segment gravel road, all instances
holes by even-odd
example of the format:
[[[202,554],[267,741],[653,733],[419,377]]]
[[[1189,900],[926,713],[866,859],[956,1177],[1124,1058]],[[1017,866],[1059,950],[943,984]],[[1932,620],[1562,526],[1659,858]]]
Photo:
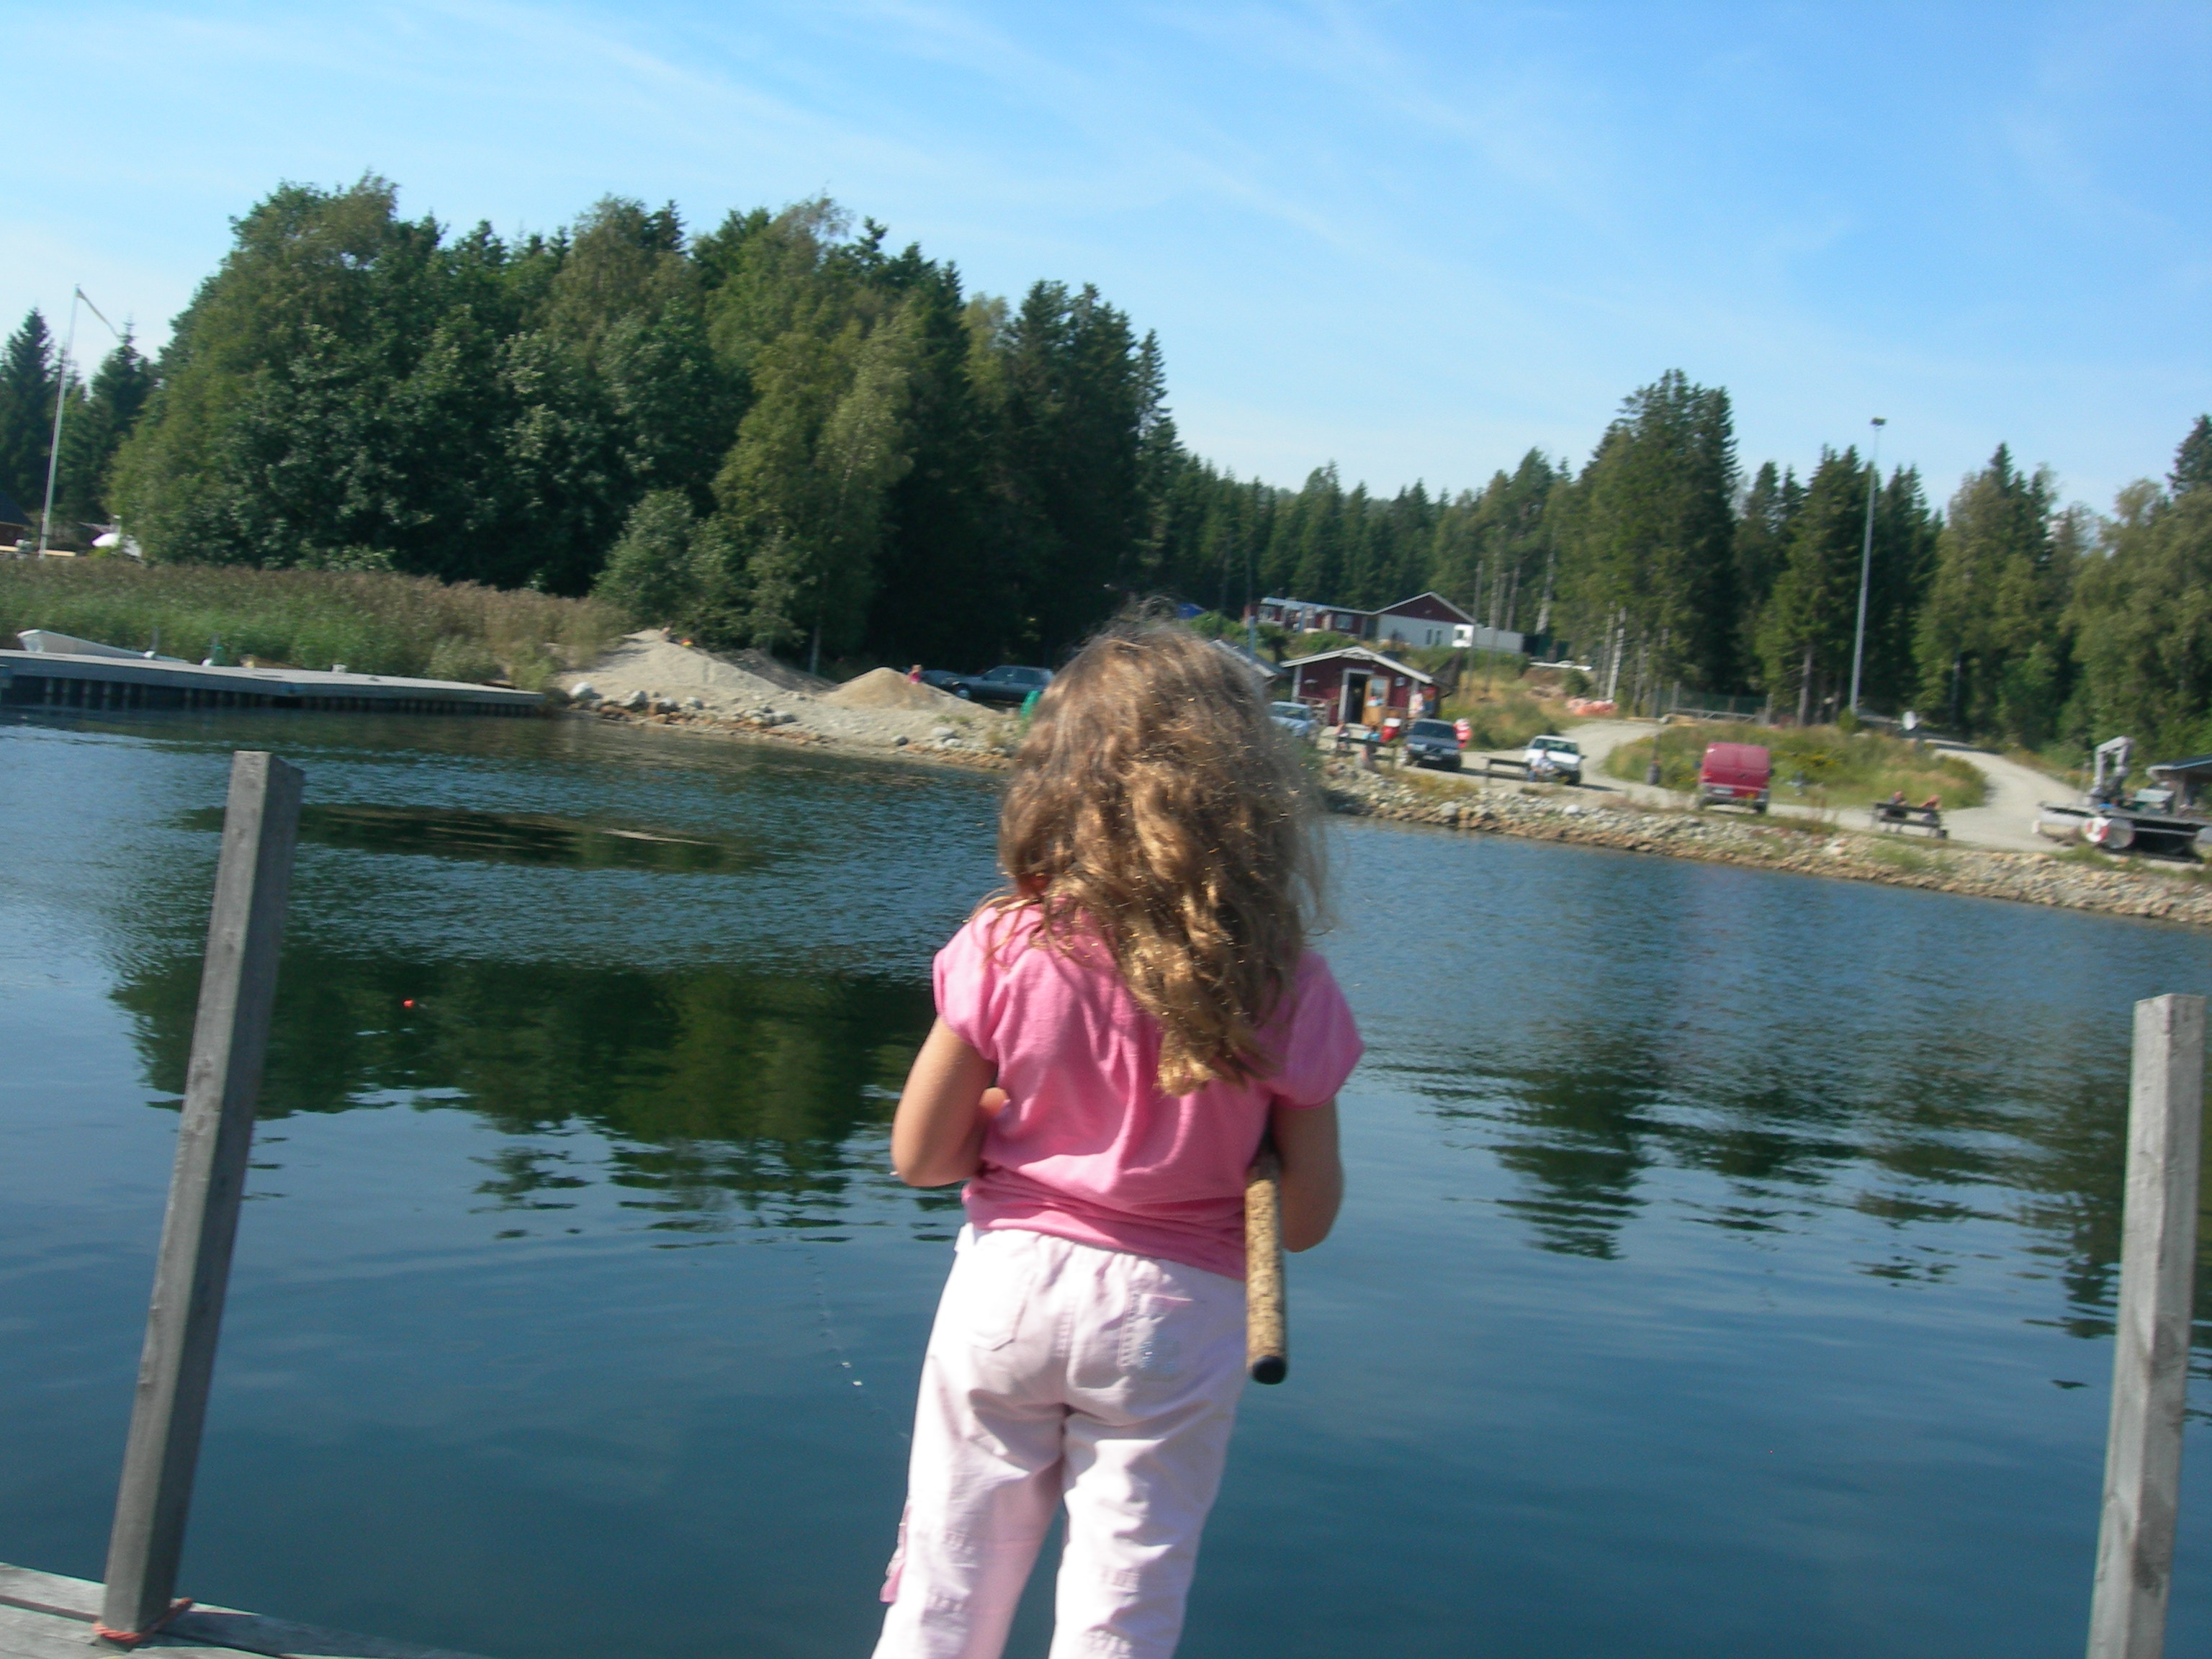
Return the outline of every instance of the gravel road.
[[[1936,739],[1930,744],[1973,766],[1986,780],[1990,793],[1984,805],[1945,812],[1944,822],[1953,842],[2009,851],[2053,851],[2054,843],[2036,836],[2033,828],[2041,801],[2067,798],[2072,792],[2061,781],[2006,757],[1947,740]],[[1620,744],[1650,736],[1656,727],[1650,720],[1596,720],[1573,726],[1571,733],[1585,755],[1585,788],[1648,806],[1682,806],[1689,801],[1686,794],[1605,775],[1604,761]],[[1770,811],[1778,817],[1818,820],[1828,816],[1812,807],[1777,799]],[[1850,828],[1866,828],[1863,810],[1838,815]]]

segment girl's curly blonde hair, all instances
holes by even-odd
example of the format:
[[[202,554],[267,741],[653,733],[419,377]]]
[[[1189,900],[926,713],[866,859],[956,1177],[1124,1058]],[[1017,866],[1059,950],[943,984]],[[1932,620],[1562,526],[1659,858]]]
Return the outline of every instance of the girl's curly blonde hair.
[[[998,853],[1012,889],[990,902],[1001,908],[1035,908],[1044,948],[1068,950],[1096,939],[1140,1006],[1161,1024],[1158,1088],[1179,1096],[1216,1079],[1246,1082],[1274,1068],[1258,1035],[1292,988],[1321,890],[1314,791],[1289,738],[1273,722],[1263,684],[1234,655],[1178,626],[1139,619],[1116,623],[1092,639],[1040,696],[1001,813]]]

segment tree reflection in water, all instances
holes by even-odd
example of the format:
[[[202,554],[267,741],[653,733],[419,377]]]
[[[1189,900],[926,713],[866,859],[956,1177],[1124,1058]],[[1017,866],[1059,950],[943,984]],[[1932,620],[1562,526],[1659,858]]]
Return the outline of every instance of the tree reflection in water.
[[[652,1228],[680,1233],[750,1224],[815,1228],[838,1221],[848,1193],[887,1183],[884,1144],[891,1104],[933,1014],[927,985],[880,978],[782,977],[707,965],[668,972],[497,962],[407,963],[288,951],[261,1103],[264,1118],[392,1106],[468,1109],[513,1136],[544,1135],[581,1125],[605,1138],[605,1180],[635,1192],[624,1206],[653,1215]],[[198,961],[179,958],[126,976],[114,994],[131,1015],[153,1087],[173,1097],[183,1088],[198,978]],[[533,1211],[567,1206],[598,1170],[556,1147],[520,1143],[495,1153],[480,1192],[495,1206]],[[915,1196],[927,1217],[957,1202],[951,1193]]]
[[[1748,1234],[1809,1230],[1819,1211],[1846,1207],[1897,1231],[1896,1253],[1861,1267],[1875,1277],[1942,1279],[1952,1270],[1946,1243],[1925,1230],[1963,1221],[2008,1221],[2043,1237],[2029,1252],[2049,1260],[2069,1294],[2064,1328],[2078,1337],[2109,1335],[2116,1291],[2125,1121],[2100,1075],[2069,1073],[2065,1056],[2085,1034],[2065,1029],[2014,1034],[2016,1049],[2040,1050],[2045,1087],[2020,1089],[2012,1077],[1976,1076],[1968,1057],[1921,1043],[1907,1054],[1867,1053],[1862,1031],[1851,1066],[1816,1033],[1801,1036],[1783,1064],[1737,1069],[1710,1063],[1716,1050],[1681,1027],[1660,1035],[1627,1023],[1540,1033],[1482,1055],[1453,1075],[1434,1067],[1411,1074],[1439,1116],[1477,1129],[1491,1154],[1521,1188],[1498,1205],[1527,1224],[1538,1249],[1607,1261],[1622,1255],[1622,1233],[1647,1203],[1650,1177],[1658,1170],[1697,1170],[1719,1178],[1725,1198],[1697,1203],[1689,1220]],[[2212,1299],[2212,1190],[2200,1232],[2200,1283]],[[2212,1324],[2200,1316],[2197,1346],[2212,1353]]]

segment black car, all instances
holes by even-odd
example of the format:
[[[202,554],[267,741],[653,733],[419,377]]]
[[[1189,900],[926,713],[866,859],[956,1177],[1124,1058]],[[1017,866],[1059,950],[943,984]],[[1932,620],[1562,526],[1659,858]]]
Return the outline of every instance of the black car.
[[[987,703],[1018,704],[1051,683],[1053,672],[1044,668],[1002,665],[981,676],[963,676],[943,671],[925,671],[922,682],[964,699]]]
[[[1455,723],[1434,719],[1418,719],[1412,722],[1404,740],[1404,759],[1413,766],[1435,765],[1455,770],[1461,769],[1462,746]]]

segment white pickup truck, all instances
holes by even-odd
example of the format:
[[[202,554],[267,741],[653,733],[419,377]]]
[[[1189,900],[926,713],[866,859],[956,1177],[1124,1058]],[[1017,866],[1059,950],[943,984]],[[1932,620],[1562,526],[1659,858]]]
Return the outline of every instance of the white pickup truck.
[[[1583,758],[1575,740],[1555,735],[1540,735],[1530,738],[1522,756],[1528,775],[1534,781],[1548,778],[1577,786],[1582,783]]]

